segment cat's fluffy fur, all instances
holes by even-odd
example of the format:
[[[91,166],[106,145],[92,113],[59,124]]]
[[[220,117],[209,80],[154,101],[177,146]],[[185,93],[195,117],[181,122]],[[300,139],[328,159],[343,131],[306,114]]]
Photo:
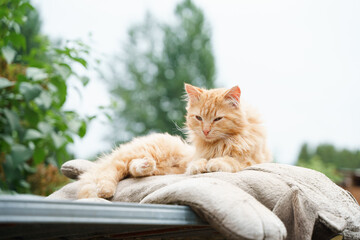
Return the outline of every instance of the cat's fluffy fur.
[[[187,84],[185,86],[188,98],[186,121],[186,126],[188,133],[188,139],[191,145],[187,144],[179,137],[166,134],[152,134],[147,136],[135,138],[131,142],[121,145],[110,154],[102,157],[96,161],[96,166],[80,176],[82,186],[78,193],[78,198],[84,198],[97,197],[108,198],[113,196],[118,182],[125,177],[140,177],[154,175],[177,174],[185,173],[192,174],[217,171],[234,172],[241,170],[248,166],[258,163],[270,161],[271,157],[266,145],[265,133],[264,128],[257,113],[247,105],[240,101],[240,87],[235,87],[229,90],[225,89],[204,90]]]
[[[248,105],[239,99],[241,94],[240,88],[236,86],[230,89],[215,89],[207,90],[199,88],[186,84],[185,87],[188,97],[186,121],[186,125],[188,132],[188,139],[196,150],[194,160],[190,162],[187,171],[190,174],[219,171],[234,172],[241,170],[248,166],[263,162],[267,162],[271,160],[271,156],[267,147],[265,130],[263,125],[257,112]]]
[[[177,174],[185,173],[187,163],[193,155],[194,149],[183,141],[180,137],[167,134],[152,134],[142,137],[134,138],[131,142],[121,145],[110,154],[102,157],[96,161],[96,166],[80,176],[80,180],[83,184],[78,193],[78,198],[89,198],[96,197],[107,198],[112,197],[120,180],[127,176],[134,177],[138,177],[154,175]]]

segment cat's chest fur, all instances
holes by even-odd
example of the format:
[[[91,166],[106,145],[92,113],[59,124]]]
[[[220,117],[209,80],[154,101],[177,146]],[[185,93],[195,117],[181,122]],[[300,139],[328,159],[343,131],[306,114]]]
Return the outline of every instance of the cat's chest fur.
[[[238,144],[232,142],[232,140],[222,140],[212,143],[205,142],[200,140],[200,141],[195,144],[196,146],[196,157],[199,158],[203,158],[208,159],[226,156],[229,156],[234,157],[238,155],[241,150],[241,149]]]

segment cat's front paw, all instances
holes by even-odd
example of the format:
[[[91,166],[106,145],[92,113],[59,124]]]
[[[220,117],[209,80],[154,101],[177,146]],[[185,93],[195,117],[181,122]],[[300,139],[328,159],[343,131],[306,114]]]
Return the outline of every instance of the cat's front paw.
[[[97,184],[97,196],[101,198],[111,198],[115,193],[117,185],[114,181],[106,180],[100,180]]]
[[[130,174],[134,177],[140,177],[149,176],[153,174],[156,169],[156,162],[154,159],[150,158],[140,158],[138,159],[133,159],[130,164],[129,169]]]
[[[191,175],[203,173],[207,172],[206,171],[206,166],[207,160],[205,159],[200,159],[193,161],[189,162],[189,163],[186,170],[186,174]]]
[[[223,158],[219,157],[220,158],[215,158],[211,159],[207,162],[206,167],[207,172],[233,172],[233,168],[229,163],[225,162]]]

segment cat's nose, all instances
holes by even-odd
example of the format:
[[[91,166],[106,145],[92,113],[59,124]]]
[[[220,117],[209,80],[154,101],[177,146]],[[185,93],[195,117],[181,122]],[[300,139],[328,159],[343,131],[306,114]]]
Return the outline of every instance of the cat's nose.
[[[210,130],[211,129],[206,129],[204,130],[203,131],[204,135],[207,136],[209,134]]]

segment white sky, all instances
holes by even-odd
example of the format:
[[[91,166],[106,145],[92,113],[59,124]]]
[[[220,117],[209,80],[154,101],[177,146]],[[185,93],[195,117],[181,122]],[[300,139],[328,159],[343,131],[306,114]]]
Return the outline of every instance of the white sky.
[[[352,149],[360,149],[360,1],[356,0],[341,1],[325,0],[284,1],[206,0],[194,0],[196,4],[202,8],[212,28],[214,50],[217,69],[217,85],[224,87],[239,85],[242,90],[242,97],[260,110],[267,125],[270,146],[277,161],[283,163],[294,163],[302,142],[308,142],[314,145],[325,142]],[[147,9],[157,18],[166,21],[172,21],[174,8],[179,1],[159,0],[118,1],[114,0],[97,1],[93,0],[35,0],[35,4],[40,10],[43,21],[43,32],[53,38],[89,40],[88,35],[92,33],[91,46],[96,55],[110,56],[120,51],[122,42],[126,39],[128,27],[143,20]],[[73,108],[82,113],[96,113],[96,107],[108,103],[107,89],[94,72],[90,72],[91,82],[84,91],[81,99],[71,91],[67,108]],[[103,141],[104,123],[98,122],[91,124],[88,135],[82,140],[77,140],[74,150],[77,157],[85,158],[113,146]]]

